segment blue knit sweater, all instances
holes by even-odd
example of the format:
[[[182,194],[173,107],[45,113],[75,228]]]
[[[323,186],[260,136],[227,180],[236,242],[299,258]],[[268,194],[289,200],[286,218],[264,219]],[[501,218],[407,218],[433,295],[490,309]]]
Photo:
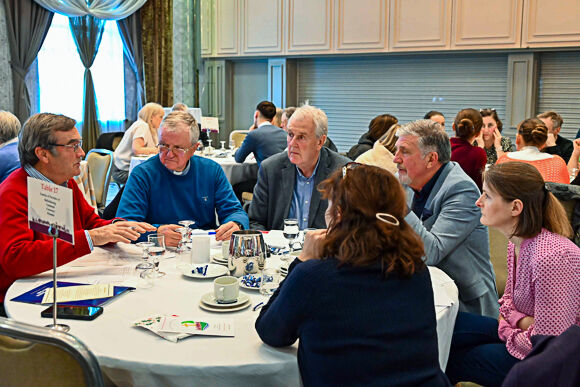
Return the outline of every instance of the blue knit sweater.
[[[221,224],[231,221],[239,222],[245,228],[249,228],[249,219],[236,197],[221,167],[213,161],[202,157],[194,156],[190,159],[190,170],[184,175],[175,175],[164,166],[156,155],[133,169],[124,190],[116,216],[129,220],[148,222],[157,227],[164,224],[176,224],[180,220],[187,220],[191,219],[196,221],[195,227],[202,229],[213,229],[217,227],[215,212]]]
[[[366,267],[338,266],[337,259],[313,260],[302,263],[297,258],[290,267],[287,278],[262,310],[256,322],[256,330],[265,343],[277,347],[292,345],[299,338],[298,362],[304,386],[338,385],[343,386],[449,386],[449,382],[439,367],[435,312],[430,276],[426,268],[408,278],[400,278],[394,275],[384,278],[378,265]]]

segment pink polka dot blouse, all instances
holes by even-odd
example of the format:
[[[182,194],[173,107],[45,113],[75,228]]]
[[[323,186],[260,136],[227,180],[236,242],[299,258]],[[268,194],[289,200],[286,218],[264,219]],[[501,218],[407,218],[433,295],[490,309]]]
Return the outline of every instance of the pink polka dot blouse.
[[[498,335],[505,342],[509,354],[521,360],[531,351],[531,336],[539,334],[544,335],[559,335],[573,324],[580,325],[580,248],[563,236],[543,229],[536,237],[524,240],[520,248],[519,258],[515,266],[515,246],[511,241],[508,245],[507,257],[508,275],[504,294],[500,301],[500,312],[504,319],[499,322]],[[534,317],[534,323],[526,330],[522,330],[517,327],[518,321],[527,316]]]

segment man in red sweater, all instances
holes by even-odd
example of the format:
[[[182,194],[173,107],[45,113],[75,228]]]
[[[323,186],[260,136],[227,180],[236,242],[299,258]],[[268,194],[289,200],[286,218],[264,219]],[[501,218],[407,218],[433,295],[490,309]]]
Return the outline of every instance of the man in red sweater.
[[[80,161],[85,154],[81,148],[82,140],[75,126],[76,121],[65,116],[46,113],[33,115],[23,126],[20,135],[18,149],[22,167],[10,175],[0,186],[0,315],[5,313],[3,306],[5,294],[10,285],[17,279],[41,273],[52,268],[52,240],[49,236],[39,233],[28,228],[28,207],[27,176],[71,188],[73,193],[74,245],[61,240],[57,240],[58,265],[62,265],[91,252],[93,247],[118,242],[129,243],[139,237],[141,233],[154,230],[154,227],[146,223],[125,221],[118,219],[111,221],[104,220],[95,214],[94,208],[88,204],[72,177],[80,173]]]

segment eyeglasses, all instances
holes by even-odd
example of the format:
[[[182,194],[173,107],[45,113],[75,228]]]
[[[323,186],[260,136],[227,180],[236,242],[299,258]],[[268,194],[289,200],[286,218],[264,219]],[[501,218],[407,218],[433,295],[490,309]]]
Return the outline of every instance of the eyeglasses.
[[[165,144],[158,144],[157,146],[160,152],[164,153],[168,153],[169,151],[173,152],[173,154],[177,156],[181,156],[185,155],[188,151],[192,149],[194,146],[187,148],[177,147],[171,147]]]
[[[65,144],[49,143],[48,145],[52,146],[56,146],[65,147],[73,150],[73,152],[78,152],[78,150],[82,148],[82,140],[80,140],[80,141],[73,144]]]
[[[357,162],[349,162],[342,167],[342,179],[345,179],[348,170],[354,169],[360,166],[361,166],[365,165]]]

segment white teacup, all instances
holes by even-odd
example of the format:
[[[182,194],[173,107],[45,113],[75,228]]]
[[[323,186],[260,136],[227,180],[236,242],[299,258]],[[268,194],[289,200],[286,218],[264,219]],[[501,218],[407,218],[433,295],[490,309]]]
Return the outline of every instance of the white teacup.
[[[234,303],[238,300],[239,290],[239,285],[238,278],[231,276],[223,276],[214,280],[214,295],[216,302],[225,304]]]
[[[192,235],[191,263],[195,264],[202,263],[208,263],[210,260],[210,236],[206,234],[204,235]]]

